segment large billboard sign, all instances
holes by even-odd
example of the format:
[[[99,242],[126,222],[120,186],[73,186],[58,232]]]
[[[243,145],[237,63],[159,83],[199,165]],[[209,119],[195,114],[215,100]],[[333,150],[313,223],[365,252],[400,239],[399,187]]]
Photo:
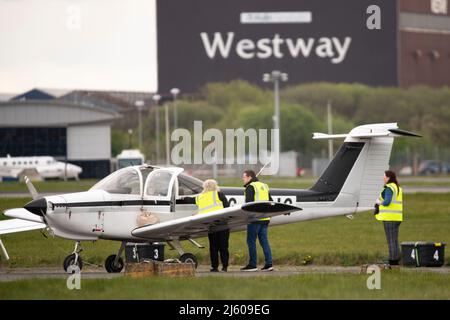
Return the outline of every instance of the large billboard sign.
[[[244,79],[257,84],[262,84],[262,74],[277,69],[289,74],[290,83],[299,83],[317,81],[346,82],[357,82],[373,85],[397,85],[396,42],[397,34],[396,1],[387,0],[228,0],[157,0],[158,88],[161,93],[173,87],[179,87],[185,91],[195,91],[205,83],[238,79]]]

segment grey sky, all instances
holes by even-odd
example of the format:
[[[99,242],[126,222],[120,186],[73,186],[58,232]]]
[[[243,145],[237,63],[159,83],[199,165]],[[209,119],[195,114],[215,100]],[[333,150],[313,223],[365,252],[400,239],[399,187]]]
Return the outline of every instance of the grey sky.
[[[157,92],[156,11],[155,0],[0,0],[0,92],[19,93],[32,88],[77,89]]]

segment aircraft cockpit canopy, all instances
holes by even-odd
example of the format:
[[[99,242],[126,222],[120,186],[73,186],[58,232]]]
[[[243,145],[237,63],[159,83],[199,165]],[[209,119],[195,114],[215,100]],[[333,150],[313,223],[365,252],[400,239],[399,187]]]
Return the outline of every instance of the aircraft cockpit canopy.
[[[122,169],[118,170],[101,180],[89,190],[103,190],[110,193],[117,194],[130,194],[141,195],[141,183],[139,173],[135,168],[131,167],[127,167]]]
[[[141,195],[142,190],[145,196],[156,197],[167,197],[175,193],[179,196],[194,195],[202,192],[202,181],[179,171],[175,171],[170,168],[157,168],[150,166],[136,166],[132,167],[128,167],[118,170],[101,180],[90,189],[93,190],[103,190],[109,193],[116,194]]]

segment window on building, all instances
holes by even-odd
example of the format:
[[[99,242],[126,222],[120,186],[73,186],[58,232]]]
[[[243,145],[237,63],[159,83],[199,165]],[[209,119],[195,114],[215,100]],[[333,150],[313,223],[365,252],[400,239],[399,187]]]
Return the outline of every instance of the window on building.
[[[55,156],[66,156],[67,140],[67,129],[62,127],[50,128],[0,128],[0,144],[2,147],[0,150],[0,157],[5,157],[8,153],[17,156],[46,156],[50,155]]]

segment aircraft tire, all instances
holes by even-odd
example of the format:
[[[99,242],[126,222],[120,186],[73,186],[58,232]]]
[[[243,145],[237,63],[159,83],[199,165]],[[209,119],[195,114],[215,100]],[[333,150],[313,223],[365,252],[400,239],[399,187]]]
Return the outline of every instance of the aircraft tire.
[[[116,259],[116,255],[114,254],[109,256],[108,256],[106,260],[105,261],[105,268],[108,273],[120,273],[122,270],[124,266],[124,263],[122,258],[120,256],[117,265],[114,264],[114,260]]]
[[[195,255],[191,253],[183,253],[185,254],[181,255],[179,260],[184,263],[194,263],[195,265],[195,269],[196,267],[197,269],[198,263],[197,259]]]
[[[69,267],[75,265],[75,254],[70,254],[65,258],[63,263],[63,267],[65,271],[70,273],[74,273],[74,270],[69,270]],[[77,262],[76,266],[77,265],[80,271],[82,270],[83,264],[81,256],[78,256]]]

